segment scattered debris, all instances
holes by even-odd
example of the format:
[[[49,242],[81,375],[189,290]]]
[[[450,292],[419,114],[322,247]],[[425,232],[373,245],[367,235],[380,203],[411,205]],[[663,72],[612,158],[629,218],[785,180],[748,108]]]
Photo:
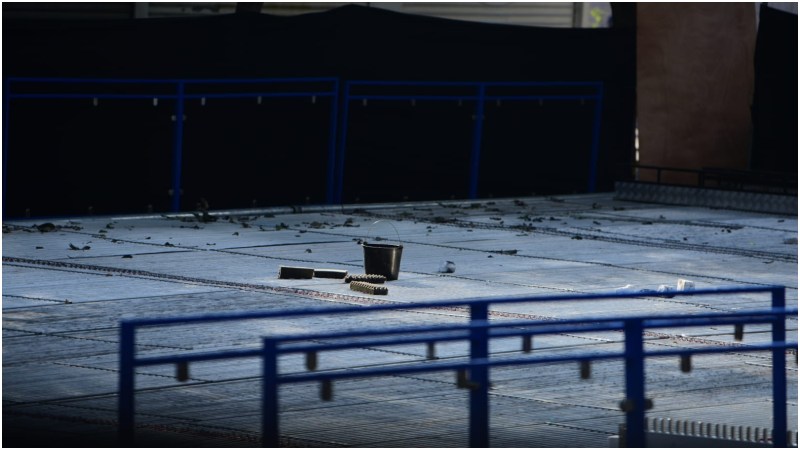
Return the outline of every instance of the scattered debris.
[[[239,236],[239,232],[238,231],[231,234],[234,236]]]
[[[133,256],[129,254],[127,254],[122,256],[123,259],[128,259],[133,258]]]
[[[594,226],[595,225],[599,225],[598,226],[602,225],[601,223],[597,221],[593,221]]]
[[[81,250],[85,251],[86,250],[90,250],[91,248],[90,246],[86,245],[81,248],[82,247],[78,247],[71,243],[69,245],[69,249],[72,250]]]
[[[789,239],[785,239],[783,243],[786,244],[793,245],[797,245],[798,243],[798,239],[796,238],[787,238]]]
[[[36,228],[42,233],[55,231],[59,229],[59,227],[58,227],[52,223],[47,222],[49,223],[44,223],[40,225],[35,225]]]
[[[614,289],[615,292],[622,293],[627,293],[634,292],[634,285],[628,284],[627,285],[620,287]]]
[[[511,249],[513,250],[500,250],[495,252],[497,253],[507,255],[515,255],[517,254],[517,250],[515,249]]]
[[[673,291],[673,288],[670,286],[662,284],[657,288],[657,292],[662,294],[666,297],[669,298],[673,298],[675,294],[668,294]]]
[[[314,278],[325,278],[342,279],[347,277],[347,270],[331,269],[314,269]]]
[[[451,261],[443,261],[439,266],[437,271],[440,273],[454,273],[455,271],[455,263]]]
[[[38,251],[38,249],[44,249],[44,247],[42,246],[37,246],[35,247]]]
[[[196,205],[197,209],[200,213],[193,213],[196,219],[204,223],[215,222],[219,219],[218,218],[209,214],[209,205],[205,198],[201,198],[199,202]]]
[[[526,204],[525,202],[521,200],[515,199],[514,201],[514,205],[522,207],[527,205]]]
[[[276,224],[275,227],[276,231],[284,230],[290,228],[285,223],[281,222],[280,224]]]
[[[353,281],[362,281],[375,284],[381,284],[387,281],[385,275],[373,274],[353,274],[351,275],[347,275],[344,279],[344,283],[349,283]]]
[[[547,197],[547,200],[549,200],[553,202],[560,203],[564,203],[565,201],[566,200],[554,197]]]
[[[313,278],[314,274],[314,269],[305,267],[279,266],[279,278],[284,279],[309,279]]]
[[[309,248],[308,248],[304,251],[307,253],[312,253],[312,250]]]
[[[106,224],[105,228],[110,229],[114,229],[114,222],[109,222],[111,223]]]
[[[576,235],[571,238],[571,239],[576,240],[583,240],[583,237],[579,235]]]
[[[169,247],[174,247],[174,245],[169,242],[165,242],[164,246]]]
[[[677,290],[680,291],[691,291],[695,289],[695,284],[693,281],[682,279],[678,279],[677,284]]]
[[[384,286],[381,286],[361,281],[352,281],[350,284],[350,289],[352,290],[374,295],[388,295],[388,288]]]

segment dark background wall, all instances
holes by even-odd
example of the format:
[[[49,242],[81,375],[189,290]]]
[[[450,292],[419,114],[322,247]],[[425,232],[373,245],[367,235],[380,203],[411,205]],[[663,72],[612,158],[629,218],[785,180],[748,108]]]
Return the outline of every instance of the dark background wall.
[[[598,81],[604,83],[596,190],[611,190],[632,160],[635,98],[635,37],[633,28],[589,29],[556,29],[482,24],[417,16],[349,5],[323,13],[284,17],[261,14],[236,14],[204,18],[83,21],[3,20],[3,77],[177,78],[184,79],[212,78],[331,77],[341,80],[508,81]],[[91,206],[96,214],[170,210],[174,148],[174,100],[103,99],[39,99],[9,99],[4,182],[4,216],[82,214]],[[326,202],[328,185],[331,97],[284,99],[230,99],[186,100],[182,159],[181,210],[192,210],[203,197],[213,209]],[[344,160],[342,202],[467,198],[476,104],[471,101],[371,102],[351,105]],[[564,101],[486,103],[478,193],[479,197],[584,192],[589,189],[594,102]],[[13,93],[84,88],[13,83]],[[106,92],[150,92],[157,87],[112,86]]]

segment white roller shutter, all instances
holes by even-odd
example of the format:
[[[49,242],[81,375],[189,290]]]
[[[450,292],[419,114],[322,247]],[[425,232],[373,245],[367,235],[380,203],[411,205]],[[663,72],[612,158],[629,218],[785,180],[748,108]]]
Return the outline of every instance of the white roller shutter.
[[[355,4],[407,13],[461,20],[491,23],[551,27],[573,27],[575,22],[576,8],[574,2],[466,2],[448,3],[444,2],[366,3],[324,2],[264,2],[261,12],[279,15],[291,15],[325,11],[348,4]],[[148,17],[175,17],[234,13],[236,6],[235,2],[222,3],[218,2],[196,3],[148,3]]]

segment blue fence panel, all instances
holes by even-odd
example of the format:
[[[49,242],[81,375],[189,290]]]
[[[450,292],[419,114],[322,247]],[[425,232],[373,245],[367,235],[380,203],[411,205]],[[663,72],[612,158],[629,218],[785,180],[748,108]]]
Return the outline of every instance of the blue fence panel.
[[[247,98],[328,97],[332,98],[330,116],[327,165],[326,201],[332,203],[334,196],[334,168],[336,149],[336,134],[338,122],[339,79],[330,77],[303,78],[188,79],[132,79],[9,77],[4,79],[3,104],[3,188],[4,196],[7,191],[5,184],[9,150],[9,119],[11,110],[10,103],[12,99],[156,99],[174,100],[175,125],[173,131],[171,193],[172,197],[170,207],[173,212],[180,212],[181,205],[185,104],[187,99],[224,98]],[[204,85],[219,85],[227,88],[248,85],[244,92],[203,92]],[[20,85],[35,86],[50,85],[63,87],[46,92],[30,92],[30,87],[24,92],[13,91]],[[150,91],[133,93],[103,92],[100,86],[117,86],[114,90],[147,87]],[[65,86],[82,86],[87,90],[80,92],[58,92]],[[280,91],[270,90],[269,85],[288,84],[298,86]],[[309,90],[302,87],[314,83],[327,84],[327,89]],[[260,90],[253,89],[255,85],[263,86]]]
[[[380,100],[385,101],[446,100],[464,100],[475,101],[475,122],[472,134],[472,144],[469,156],[468,198],[474,199],[478,197],[481,150],[483,143],[485,110],[487,101],[507,100],[511,101],[574,100],[589,100],[595,102],[590,154],[587,191],[592,193],[596,190],[603,97],[603,83],[591,81],[587,82],[452,82],[430,81],[387,81],[357,80],[344,83],[342,105],[343,110],[339,140],[337,172],[334,202],[342,204],[345,175],[345,165],[350,102],[355,101]],[[585,88],[593,92],[585,94],[549,94],[545,93],[529,94],[503,94],[499,90],[505,88]],[[390,88],[427,88],[430,87],[441,89],[436,94],[424,93],[392,93]],[[355,89],[374,86],[379,92],[354,93]],[[457,92],[446,92],[447,88],[465,88],[471,93]]]
[[[586,301],[608,299],[641,298],[641,293],[611,293],[466,299],[413,304],[414,309],[440,308],[446,306],[467,306],[470,320],[466,325],[423,326],[321,333],[299,333],[291,335],[264,337],[262,349],[139,358],[135,355],[135,334],[137,328],[258,319],[326,315],[359,314],[410,308],[411,304],[404,304],[266,312],[250,312],[165,318],[126,320],[121,323],[119,407],[120,437],[123,442],[131,443],[134,437],[135,367],[234,358],[259,357],[263,358],[262,403],[262,440],[266,447],[280,446],[279,405],[278,391],[280,384],[319,381],[329,394],[333,380],[360,377],[443,371],[456,371],[459,387],[469,388],[469,441],[471,447],[488,447],[490,407],[488,391],[490,367],[549,363],[619,359],[625,360],[626,398],[619,403],[626,415],[628,447],[645,447],[645,412],[648,407],[645,382],[645,360],[649,357],[678,356],[689,359],[692,355],[736,352],[771,351],[773,356],[773,445],[785,448],[787,440],[785,349],[797,348],[797,342],[785,342],[785,317],[797,314],[797,308],[785,308],[785,287],[739,287],[677,292],[675,296],[751,293],[771,293],[771,307],[759,310],[691,315],[626,316],[597,319],[589,317],[554,321],[508,321],[493,323],[488,320],[489,305],[527,302]],[[307,361],[316,360],[318,352],[360,347],[428,343],[430,350],[436,341],[470,341],[470,356],[466,362],[439,362],[413,363],[394,366],[331,372],[315,372],[315,364],[307,364],[309,371],[301,374],[280,374],[277,367],[278,355],[292,353],[306,353]],[[538,334],[574,333],[599,330],[623,330],[625,340],[624,351],[556,356],[491,359],[488,346],[491,339],[514,336],[523,336],[522,353],[529,353],[526,338]],[[756,324],[772,324],[772,343],[742,347],[713,347],[646,351],[644,347],[644,330],[650,328]],[[296,344],[291,342],[355,337],[370,338],[359,342]]]

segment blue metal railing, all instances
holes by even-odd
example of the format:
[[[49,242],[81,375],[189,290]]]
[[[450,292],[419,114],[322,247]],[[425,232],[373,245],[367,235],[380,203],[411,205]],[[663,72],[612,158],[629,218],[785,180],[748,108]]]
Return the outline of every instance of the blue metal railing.
[[[184,137],[183,119],[186,101],[192,99],[219,98],[245,98],[332,97],[329,122],[326,194],[326,204],[338,204],[343,202],[344,177],[350,102],[358,100],[374,100],[389,101],[410,100],[432,101],[451,100],[475,102],[475,118],[470,149],[465,149],[464,156],[470,158],[467,197],[477,199],[486,101],[593,101],[594,106],[587,191],[593,193],[596,189],[604,89],[603,82],[456,82],[434,81],[346,81],[341,89],[339,77],[300,78],[158,79],[9,77],[4,79],[3,102],[3,183],[7,179],[10,105],[11,99],[162,99],[174,101],[175,125],[173,130],[171,186],[172,195],[170,208],[174,212],[180,212]],[[242,92],[215,92],[208,87],[223,85],[230,87],[247,86]],[[396,92],[391,89],[427,89],[434,88],[434,92]],[[120,86],[135,87],[141,92],[119,92]],[[65,86],[82,86],[87,90],[80,92],[73,92]],[[41,91],[33,87],[49,86],[49,90]],[[280,84],[281,90],[268,88]],[[368,92],[358,92],[366,88],[373,89]]]
[[[262,399],[262,438],[265,446],[276,447],[280,444],[278,388],[281,384],[318,381],[331,388],[333,380],[359,377],[456,370],[460,386],[469,389],[469,442],[472,447],[489,447],[489,376],[491,367],[548,363],[620,359],[625,361],[625,398],[620,404],[626,415],[628,446],[645,447],[645,412],[648,402],[645,396],[645,359],[651,357],[680,356],[683,360],[697,354],[764,351],[772,351],[773,419],[773,445],[780,448],[787,445],[786,377],[785,357],[786,349],[797,348],[797,342],[785,342],[785,317],[797,314],[797,308],[786,308],[784,286],[738,287],[676,292],[675,296],[762,293],[771,293],[771,307],[758,310],[690,315],[631,316],[544,321],[489,321],[489,305],[530,302],[583,301],[610,299],[641,298],[641,293],[610,293],[492,298],[478,298],[421,303],[265,312],[249,312],[165,318],[125,320],[121,322],[119,405],[120,439],[130,443],[134,436],[135,367],[260,356],[263,360]],[[260,349],[146,357],[136,357],[135,332],[140,328],[257,319],[371,313],[379,311],[432,309],[443,307],[465,307],[470,319],[467,325],[447,325],[320,333],[309,333],[264,337]],[[426,361],[386,367],[314,372],[318,352],[353,348],[442,342],[455,340],[468,341],[470,345],[469,359],[463,362],[444,362]],[[489,353],[489,341],[496,338],[523,337],[523,353],[531,352],[530,338],[535,335],[620,330],[624,332],[624,351],[616,352],[492,359]],[[705,347],[646,351],[644,347],[644,331],[652,328],[708,326],[725,324],[739,327],[745,324],[771,324],[772,343],[732,347]],[[277,367],[278,355],[305,352],[309,371],[301,374],[280,374]],[[348,342],[297,344],[302,341],[356,337],[370,339]]]
[[[171,211],[180,212],[184,137],[184,112],[186,100],[212,98],[253,98],[328,97],[332,98],[329,125],[326,202],[332,204],[334,183],[334,165],[336,150],[336,135],[338,117],[339,79],[331,77],[301,78],[242,78],[220,79],[143,79],[11,77],[4,79],[3,104],[3,153],[4,183],[7,178],[5,171],[7,167],[10,101],[14,99],[115,99],[122,100],[145,99],[165,99],[174,101],[175,125],[173,132],[171,187]],[[13,87],[19,84],[40,85],[54,85],[85,86],[87,90],[83,92],[14,92]],[[145,86],[152,91],[135,93],[103,92],[98,87],[106,85]],[[241,92],[206,92],[209,85],[248,86]],[[325,88],[309,89],[303,86],[325,85]],[[276,84],[281,84],[281,90],[269,89]]]
[[[357,80],[345,82],[343,87],[342,102],[343,109],[339,142],[337,172],[334,203],[342,203],[349,113],[350,102],[359,100],[404,101],[429,100],[440,101],[444,100],[475,101],[475,122],[472,135],[472,144],[469,155],[470,164],[468,194],[468,198],[473,199],[478,198],[478,185],[486,102],[494,100],[515,101],[539,101],[548,100],[563,101],[567,100],[594,101],[595,105],[592,127],[592,134],[587,192],[595,192],[596,188],[604,83],[595,81],[579,82],[450,82],[428,81],[394,81]],[[410,92],[392,93],[390,88],[403,88],[422,89],[432,87],[441,90],[434,94],[424,92],[408,93]],[[532,94],[522,93],[502,93],[501,89],[544,89],[545,91]],[[586,93],[549,93],[545,90],[554,88],[569,89],[586,89]],[[378,92],[353,92],[366,87],[380,88]],[[448,93],[447,88],[459,88]]]

